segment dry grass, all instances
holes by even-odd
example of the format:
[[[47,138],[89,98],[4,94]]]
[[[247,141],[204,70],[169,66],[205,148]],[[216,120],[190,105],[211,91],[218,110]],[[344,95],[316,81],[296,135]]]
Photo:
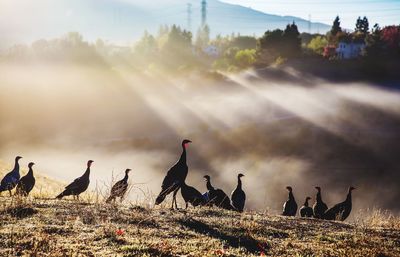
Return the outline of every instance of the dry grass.
[[[247,212],[243,214],[211,208],[203,208],[175,211],[168,210],[169,198],[161,208],[153,208],[147,203],[155,201],[152,196],[147,197],[143,203],[116,205],[108,205],[103,203],[106,192],[95,191],[91,193],[85,193],[79,202],[68,200],[57,200],[51,199],[64,187],[61,183],[36,174],[40,184],[50,186],[44,190],[36,189],[29,198],[16,197],[10,198],[7,193],[0,197],[0,256],[184,256],[258,256],[262,255],[273,256],[400,256],[400,219],[385,211],[371,210],[360,212],[354,223],[335,222],[304,218],[290,218],[257,212]],[[8,166],[0,170],[8,170]]]
[[[393,217],[389,224],[386,217],[372,214],[370,218],[360,219],[354,224],[316,220],[317,219],[290,218],[252,212],[242,214],[209,208],[204,208],[176,211],[165,209],[153,209],[130,205],[107,205],[100,203],[48,200],[0,197],[0,256],[28,255],[33,256],[63,256],[67,255],[84,256],[259,256],[263,254],[273,256],[400,256],[400,238],[399,219]],[[394,228],[391,224],[397,224]]]

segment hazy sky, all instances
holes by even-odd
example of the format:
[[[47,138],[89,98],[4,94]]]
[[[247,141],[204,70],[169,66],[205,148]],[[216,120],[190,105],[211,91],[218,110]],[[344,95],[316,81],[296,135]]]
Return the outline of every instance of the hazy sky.
[[[164,0],[156,3],[142,0],[6,0],[0,0],[0,34],[2,38],[0,42],[0,49],[6,49],[10,46],[17,43],[29,43],[42,38],[54,38],[71,31],[77,31],[84,35],[85,39],[92,41],[101,38],[127,45],[141,36],[144,30],[148,30],[153,33],[157,30],[159,25],[172,23],[187,26],[186,18],[187,2],[193,3],[193,27],[197,26],[194,21],[200,22],[200,0]],[[313,22],[321,22],[330,25],[337,14],[342,19],[342,27],[349,29],[354,29],[357,17],[366,15],[369,19],[371,28],[375,23],[379,23],[382,27],[386,25],[400,24],[400,0],[355,0],[351,1],[341,0],[326,0],[322,1],[312,0],[220,0],[228,3],[241,5],[272,14],[301,17],[308,20],[310,15]],[[233,30],[245,34],[261,33],[255,24],[251,31],[233,26],[228,32],[220,31],[226,24],[220,22],[213,24],[212,33],[230,34]],[[247,17],[246,22],[251,23],[251,17]],[[218,0],[206,0],[210,3]],[[241,18],[232,15],[232,19]],[[210,13],[209,20],[213,18]],[[257,21],[257,17],[253,18]]]
[[[341,17],[343,27],[353,29],[356,20],[358,16],[368,16],[371,26],[378,22],[381,26],[385,25],[400,24],[400,0],[349,0],[326,0],[322,1],[312,0],[223,0],[223,2],[237,4],[259,10],[268,13],[282,15],[290,15],[308,19],[311,14],[311,20],[330,24],[337,14]]]

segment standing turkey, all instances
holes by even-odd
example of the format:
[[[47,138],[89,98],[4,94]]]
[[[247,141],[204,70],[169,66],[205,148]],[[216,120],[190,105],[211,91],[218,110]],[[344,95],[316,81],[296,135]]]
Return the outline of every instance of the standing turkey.
[[[89,175],[90,177],[90,172],[91,164],[94,162],[90,159],[87,163],[87,168],[84,174],[80,177],[76,179],[70,184],[66,187],[64,188],[66,189],[55,198],[60,199],[66,196],[72,195],[79,200],[79,195],[87,190],[88,187],[90,182]]]
[[[310,207],[309,206],[308,202],[311,198],[310,197],[306,197],[304,204],[300,209],[299,212],[300,212],[300,216],[303,217],[312,217],[313,215],[313,209]]]
[[[298,206],[293,195],[292,188],[291,186],[287,186],[286,189],[289,191],[288,200],[284,203],[283,207],[283,211],[282,215],[287,216],[295,216],[297,211]]]
[[[236,188],[231,194],[231,203],[232,205],[237,211],[242,212],[243,212],[245,204],[246,199],[246,195],[244,191],[242,189],[242,184],[241,177],[245,176],[241,173],[237,175],[238,183]]]
[[[314,217],[317,218],[322,219],[324,214],[328,208],[326,204],[322,201],[321,190],[322,189],[318,186],[314,188],[318,189],[317,190],[316,198],[316,202],[314,203],[313,208]]]
[[[190,203],[193,207],[200,206],[206,204],[206,201],[202,194],[196,189],[194,187],[187,185],[184,181],[181,186],[181,194],[186,204],[186,208],[188,207],[188,203]]]
[[[20,171],[19,161],[22,157],[21,156],[17,156],[15,159],[15,162],[13,170],[7,174],[5,176],[0,183],[0,193],[7,190],[9,191],[10,196],[12,196],[11,190],[18,184],[20,177],[19,169]]]
[[[217,206],[218,207],[229,210],[233,210],[234,208],[231,204],[228,196],[223,190],[214,188],[211,183],[211,179],[209,175],[205,175],[204,177],[206,181],[206,186],[208,190],[208,195],[207,193],[208,199],[208,204]]]
[[[352,208],[352,191],[356,188],[352,187],[349,187],[347,196],[345,201],[335,205],[331,208],[325,212],[323,218],[327,220],[338,220],[343,221],[350,215]]]
[[[28,196],[30,192],[33,188],[35,184],[35,178],[33,174],[33,171],[32,166],[35,164],[32,162],[31,161],[28,165],[29,170],[27,174],[20,179],[17,185],[16,189],[16,193],[17,195]]]
[[[119,181],[114,184],[111,190],[110,196],[107,198],[106,203],[110,203],[112,201],[116,202],[115,201],[116,198],[119,197],[121,201],[122,202],[124,195],[125,195],[128,188],[128,184],[129,172],[132,170],[130,169],[126,169],[125,171],[125,175],[123,179]]]
[[[191,143],[191,141],[186,139],[181,142],[182,149],[182,153],[178,162],[171,167],[168,171],[162,183],[161,191],[156,199],[155,204],[157,205],[163,202],[167,195],[173,192],[173,196],[171,209],[173,209],[175,204],[175,208],[178,209],[176,200],[176,196],[177,192],[182,185],[186,178],[188,173],[188,167],[186,161],[186,150],[187,144]]]

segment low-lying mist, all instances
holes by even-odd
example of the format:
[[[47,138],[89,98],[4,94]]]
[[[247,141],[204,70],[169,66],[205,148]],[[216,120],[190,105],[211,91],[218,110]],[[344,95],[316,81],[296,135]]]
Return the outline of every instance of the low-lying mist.
[[[196,75],[173,78],[162,73],[142,74],[129,72],[123,69],[67,65],[2,64],[0,68],[0,121],[1,159],[12,162],[16,155],[24,156],[22,166],[34,160],[37,170],[52,177],[68,182],[81,175],[89,158],[95,161],[91,173],[92,188],[109,183],[112,175],[121,177],[125,168],[132,168],[131,181],[136,185],[130,195],[130,199],[139,199],[149,192],[157,194],[166,171],[176,162],[181,152],[180,143],[184,137],[194,141],[188,148],[189,173],[187,182],[202,191],[206,190],[203,174],[211,175],[213,185],[229,193],[236,187],[236,174],[245,173],[243,181],[250,209],[279,211],[287,196],[285,186],[292,185],[299,206],[307,196],[315,197],[315,186],[322,186],[324,201],[330,206],[345,199],[348,186],[352,185],[357,188],[353,195],[354,210],[376,207],[400,211],[399,167],[398,156],[400,149],[400,92],[365,83],[332,84],[316,79],[305,78],[293,72],[298,81],[276,81],[260,71],[245,72],[237,75],[227,75],[226,79],[217,80]]]

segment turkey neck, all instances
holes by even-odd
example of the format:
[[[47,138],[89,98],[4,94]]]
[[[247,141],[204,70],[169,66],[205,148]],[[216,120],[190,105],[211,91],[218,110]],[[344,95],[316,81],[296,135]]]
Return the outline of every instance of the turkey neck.
[[[351,204],[352,197],[351,193],[352,195],[352,193],[350,189],[347,195],[346,202],[350,202]]]
[[[125,173],[124,179],[123,177],[124,182],[127,182],[128,178],[128,173]]]
[[[242,184],[241,179],[238,175],[238,180],[237,189],[242,189]]]
[[[308,201],[310,199],[306,199],[304,203],[304,206],[307,207],[309,206]]]
[[[89,177],[90,173],[90,166],[88,166],[83,176],[88,177]]]
[[[184,144],[182,144],[182,152],[181,156],[179,160],[180,163],[186,163],[186,148]]]
[[[316,201],[318,202],[322,202],[321,192],[319,191],[318,190],[316,197]]]
[[[214,190],[213,186],[211,184],[210,179],[207,179],[207,184],[206,185],[208,190]]]
[[[32,167],[29,167],[29,172],[28,170],[27,176],[33,177],[33,171]]]
[[[19,159],[18,161],[16,158],[14,167],[13,171],[15,172],[19,172],[19,167],[20,169],[19,163]]]
[[[294,200],[294,197],[292,191],[290,191],[289,194],[289,200]]]

